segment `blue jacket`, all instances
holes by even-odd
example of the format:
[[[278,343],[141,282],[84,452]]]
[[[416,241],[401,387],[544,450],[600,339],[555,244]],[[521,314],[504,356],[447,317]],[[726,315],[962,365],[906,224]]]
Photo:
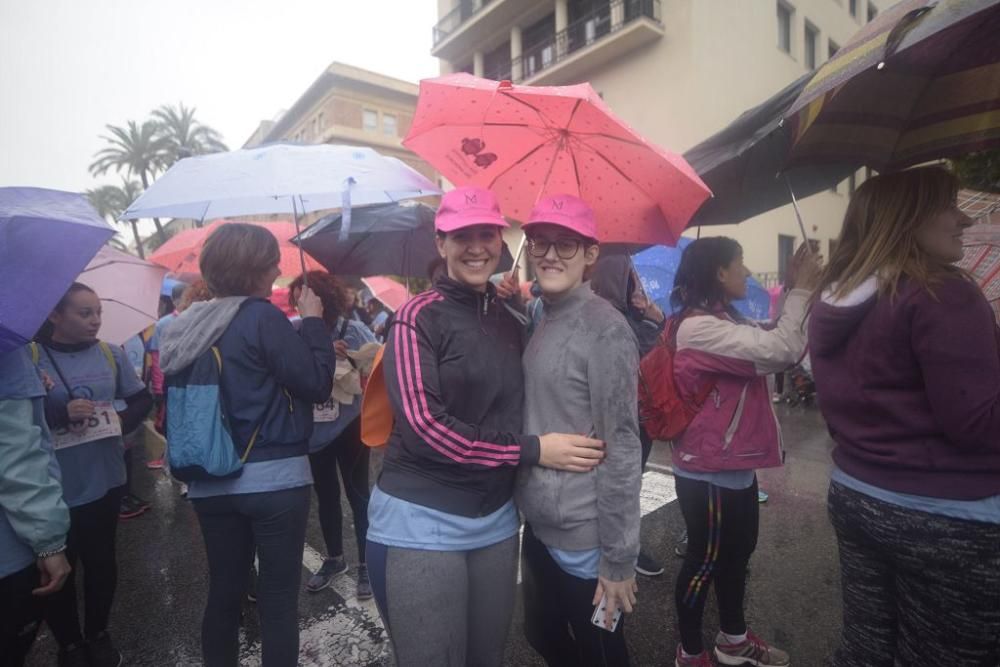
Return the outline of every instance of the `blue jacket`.
[[[281,311],[265,299],[230,297],[192,305],[164,330],[160,343],[162,367],[167,380],[194,361],[201,354],[217,344],[222,356],[222,401],[236,446],[242,451],[259,425],[259,430],[247,462],[268,461],[308,454],[308,443],[313,431],[313,404],[325,401],[331,392],[335,362],[329,331],[320,318],[305,318],[298,333]]]

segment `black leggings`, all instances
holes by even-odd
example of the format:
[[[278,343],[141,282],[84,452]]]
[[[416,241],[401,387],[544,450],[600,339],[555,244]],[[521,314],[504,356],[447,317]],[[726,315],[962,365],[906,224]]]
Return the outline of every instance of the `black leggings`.
[[[72,569],[62,589],[48,597],[46,602],[45,619],[60,647],[83,644],[84,639],[93,639],[107,629],[108,622],[117,584],[116,536],[122,491],[120,487],[110,491],[100,499],[77,507],[70,508],[70,528],[67,540],[67,557]],[[78,562],[82,564],[85,620],[84,632],[81,631],[75,582]]]
[[[544,659],[549,667],[627,667],[630,663],[624,632],[625,619],[623,615],[614,633],[596,627],[590,622],[595,608],[592,603],[598,579],[583,579],[565,572],[555,561],[544,544],[535,537],[529,524],[525,524],[522,547],[525,636],[529,643]]]
[[[747,629],[743,611],[747,566],[757,544],[759,515],[756,478],[748,489],[732,490],[675,475],[678,499],[688,532],[688,549],[677,579],[675,595],[682,645],[688,654],[697,654],[703,652],[702,629],[703,614],[709,588],[714,583],[720,618],[720,629],[727,634],[740,635]]]
[[[341,508],[341,494],[338,476],[338,468],[344,483],[345,490],[352,512],[360,562],[365,564],[368,523],[368,507],[370,495],[368,477],[370,456],[368,447],[363,444],[360,437],[360,418],[353,421],[339,436],[323,449],[309,455],[315,490],[317,496],[319,520],[329,558],[343,555],[343,516]]]
[[[0,578],[0,667],[21,667],[33,644],[43,615],[43,598],[32,594],[32,590],[40,586],[39,570],[34,562],[27,568]]]

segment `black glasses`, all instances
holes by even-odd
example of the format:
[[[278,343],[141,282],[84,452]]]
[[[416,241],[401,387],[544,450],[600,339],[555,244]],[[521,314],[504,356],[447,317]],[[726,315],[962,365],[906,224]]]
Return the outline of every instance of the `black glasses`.
[[[544,258],[548,253],[550,248],[555,247],[556,253],[559,258],[563,260],[569,260],[574,258],[582,245],[582,241],[578,239],[561,238],[553,241],[529,238],[527,244],[527,248],[530,255],[537,258]]]

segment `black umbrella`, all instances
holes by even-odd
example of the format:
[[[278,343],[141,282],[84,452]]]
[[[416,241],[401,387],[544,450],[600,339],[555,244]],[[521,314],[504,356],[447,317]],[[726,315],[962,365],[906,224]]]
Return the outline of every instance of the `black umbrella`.
[[[348,237],[343,242],[339,239],[342,222],[342,214],[336,213],[323,218],[291,240],[330,271],[335,274],[365,277],[383,275],[426,278],[430,264],[439,257],[435,242],[434,218],[435,210],[426,205],[412,201],[353,208]],[[498,271],[510,270],[514,260],[505,246]]]
[[[687,151],[684,156],[713,192],[714,197],[706,202],[693,217],[689,226],[738,223],[754,216],[793,202],[794,197],[804,197],[832,188],[860,167],[861,163],[831,163],[798,167],[782,172],[791,146],[791,134],[782,123],[782,119],[812,76],[810,72],[759,105],[746,111],[727,127]]]

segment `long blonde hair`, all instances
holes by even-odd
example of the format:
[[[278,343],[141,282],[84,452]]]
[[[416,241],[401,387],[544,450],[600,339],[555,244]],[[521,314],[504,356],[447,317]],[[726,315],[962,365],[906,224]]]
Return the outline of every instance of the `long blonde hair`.
[[[879,276],[879,294],[894,295],[903,276],[929,290],[944,276],[961,272],[954,267],[934,260],[921,249],[916,240],[916,232],[924,222],[955,205],[959,186],[956,176],[942,167],[933,166],[918,168],[876,176],[863,183],[851,198],[837,245],[822,276],[816,297],[830,289],[835,298],[845,297],[873,275]]]

